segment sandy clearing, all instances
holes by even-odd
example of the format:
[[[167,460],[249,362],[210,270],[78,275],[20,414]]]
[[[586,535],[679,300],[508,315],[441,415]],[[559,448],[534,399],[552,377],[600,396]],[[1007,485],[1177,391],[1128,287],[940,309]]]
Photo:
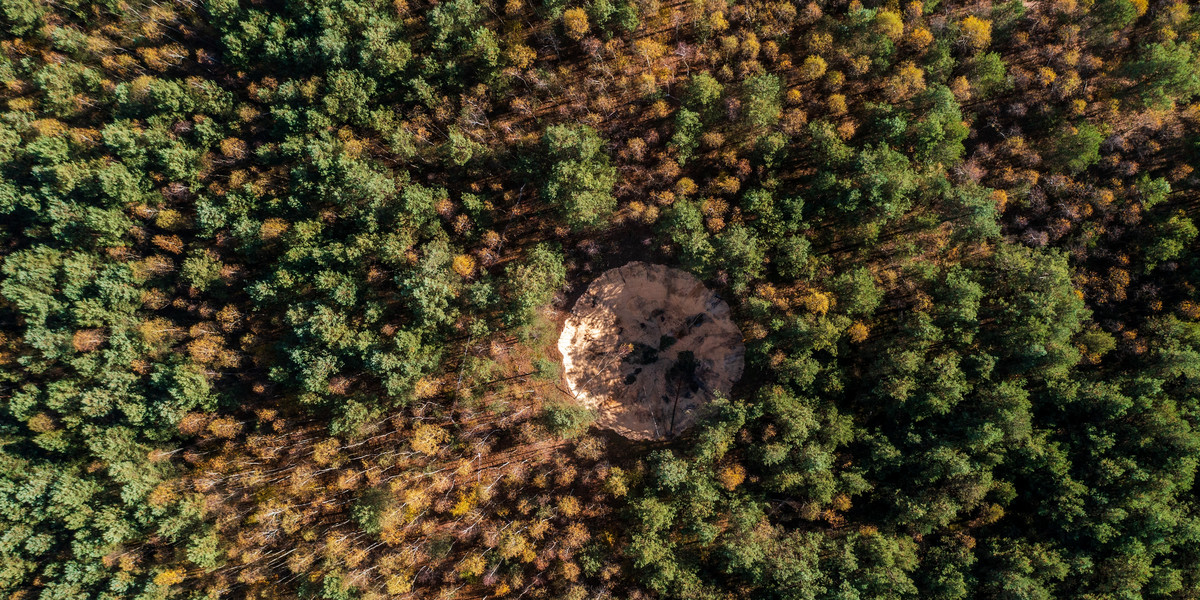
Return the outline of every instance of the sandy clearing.
[[[665,439],[679,434],[694,422],[699,409],[719,392],[726,394],[742,374],[744,366],[744,346],[741,332],[731,319],[729,306],[692,274],[661,265],[633,262],[601,274],[578,300],[564,327],[558,343],[568,387],[579,403],[598,412],[597,424],[633,439]]]

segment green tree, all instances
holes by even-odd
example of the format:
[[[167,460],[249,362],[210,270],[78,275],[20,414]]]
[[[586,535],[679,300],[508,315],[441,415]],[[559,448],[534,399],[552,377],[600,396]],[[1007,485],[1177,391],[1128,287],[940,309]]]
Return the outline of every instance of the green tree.
[[[1138,52],[1135,59],[1127,63],[1126,72],[1139,81],[1131,91],[1139,96],[1145,104],[1153,106],[1165,106],[1175,103],[1186,103],[1192,98],[1200,94],[1200,54],[1195,51],[1190,43],[1171,40],[1147,45]]]
[[[691,75],[684,91],[682,103],[684,108],[697,114],[707,121],[715,117],[719,109],[719,102],[724,92],[724,88],[707,70]]]
[[[531,322],[535,309],[547,305],[562,288],[566,280],[566,271],[562,254],[550,246],[543,244],[533,248],[524,260],[508,266],[505,273],[506,285],[513,307],[507,318],[514,322],[523,323]]]
[[[910,125],[910,136],[914,145],[917,159],[923,163],[951,166],[958,163],[964,151],[963,142],[968,134],[968,129],[963,123],[961,109],[950,90],[944,86],[938,85],[929,87],[923,98],[931,105],[924,117]]]
[[[672,137],[671,142],[677,152],[677,160],[681,166],[686,164],[693,154],[699,142],[697,137],[701,130],[702,125],[698,114],[687,109],[680,109],[676,115],[675,124],[675,132]]]
[[[1174,260],[1182,256],[1197,235],[1197,229],[1190,219],[1180,214],[1176,214],[1159,224],[1154,228],[1152,240],[1145,249],[1145,271],[1149,272],[1163,262]]]
[[[568,224],[577,229],[598,226],[604,223],[615,207],[616,201],[612,193],[617,177],[616,172],[604,150],[604,142],[596,131],[586,126],[555,125],[546,129],[543,144],[548,164],[542,188],[545,199],[558,209]]]
[[[36,27],[44,12],[39,4],[28,0],[3,0],[0,4],[0,13],[4,18],[3,26],[15,35],[24,35]]]
[[[574,403],[562,402],[548,404],[544,406],[542,418],[548,430],[554,435],[565,438],[574,438],[584,433],[594,420],[595,416],[592,412]]]
[[[731,287],[735,293],[741,293],[746,290],[750,282],[762,276],[765,265],[766,253],[761,243],[750,229],[740,224],[734,224],[726,228],[718,238],[716,244],[716,249],[730,277]]]
[[[809,263],[811,245],[805,237],[797,235],[785,238],[777,246],[777,251],[774,257],[774,262],[781,276],[788,279],[799,279],[806,273],[806,269]]]
[[[703,214],[695,203],[689,200],[678,200],[669,209],[661,223],[662,229],[679,248],[680,258],[684,266],[702,275],[707,274],[716,250],[703,223]]]
[[[747,122],[753,127],[759,129],[767,128],[777,123],[781,113],[781,95],[782,89],[780,79],[774,74],[760,74],[750,77],[745,81],[744,96],[744,111]]]
[[[197,250],[190,253],[184,260],[181,266],[180,273],[183,282],[201,291],[207,290],[212,284],[219,280],[223,266],[210,250]]]
[[[871,316],[881,302],[883,297],[883,292],[878,289],[869,270],[865,268],[859,268],[840,275],[835,282],[835,288],[841,311],[853,316]]]
[[[1085,123],[1058,137],[1057,155],[1060,163],[1069,173],[1076,174],[1086,169],[1100,160],[1099,148],[1105,137],[1098,127]]]

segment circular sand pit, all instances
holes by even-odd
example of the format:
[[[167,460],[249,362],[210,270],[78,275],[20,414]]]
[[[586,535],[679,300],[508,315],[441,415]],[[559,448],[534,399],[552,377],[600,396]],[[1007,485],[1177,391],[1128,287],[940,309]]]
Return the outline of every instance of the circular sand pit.
[[[699,409],[719,392],[725,395],[744,372],[744,347],[741,332],[731,319],[729,306],[690,273],[660,265],[633,262],[601,274],[578,300],[559,339],[567,384],[578,402],[597,411],[597,424],[634,439],[660,439],[672,437],[694,423]]]

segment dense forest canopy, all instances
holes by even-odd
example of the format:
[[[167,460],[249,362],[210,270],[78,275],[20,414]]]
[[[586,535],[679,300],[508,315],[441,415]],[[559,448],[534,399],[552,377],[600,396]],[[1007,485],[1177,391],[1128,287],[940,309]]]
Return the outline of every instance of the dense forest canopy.
[[[1184,0],[217,0],[203,2],[0,0],[0,592],[12,599],[392,598],[731,599],[1200,598],[1200,301],[1197,226],[1200,154],[1200,8]],[[745,338],[745,376],[685,433],[668,441],[633,441],[607,431],[566,391],[556,342],[571,304],[600,273],[636,260],[689,270],[723,298]]]

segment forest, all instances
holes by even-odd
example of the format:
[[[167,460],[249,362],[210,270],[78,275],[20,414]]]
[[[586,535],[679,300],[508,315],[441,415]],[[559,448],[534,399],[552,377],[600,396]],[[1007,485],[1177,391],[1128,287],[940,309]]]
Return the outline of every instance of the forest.
[[[419,599],[704,600],[1200,599],[1200,172],[1200,3],[1174,0],[0,0],[0,595],[13,600]],[[691,272],[724,300],[745,341],[744,375],[676,437],[633,441],[604,428],[568,391],[557,341],[566,315],[593,279],[635,260]]]

